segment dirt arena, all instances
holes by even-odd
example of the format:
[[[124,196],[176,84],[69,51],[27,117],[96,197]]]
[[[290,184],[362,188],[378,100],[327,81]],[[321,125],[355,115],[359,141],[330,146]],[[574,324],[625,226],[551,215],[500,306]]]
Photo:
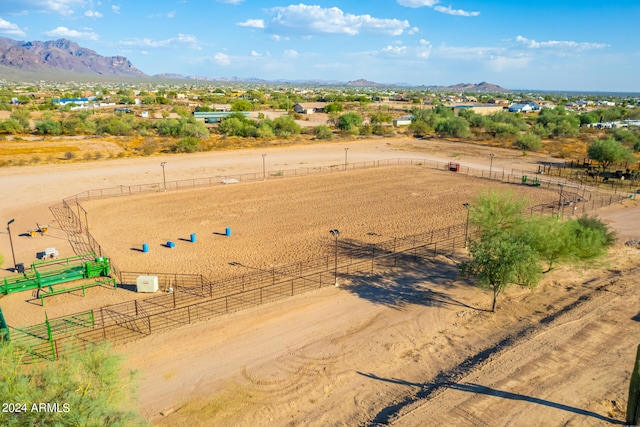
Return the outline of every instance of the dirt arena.
[[[113,348],[125,358],[125,368],[139,371],[138,401],[132,405],[157,426],[324,426],[329,425],[476,426],[595,426],[623,424],[629,379],[638,343],[640,251],[621,245],[627,239],[639,239],[640,207],[635,199],[595,212],[620,232],[620,241],[605,260],[576,268],[559,268],[545,276],[535,292],[513,287],[500,299],[496,314],[487,312],[492,297],[457,275],[457,264],[467,255],[463,252],[361,277],[344,287],[330,287],[148,337]],[[196,250],[204,260],[203,274],[232,274],[231,260],[254,266],[282,264],[326,250],[332,242],[328,229],[340,228],[343,238],[370,243],[387,236],[411,234],[418,228],[465,221],[462,203],[469,202],[487,181],[420,169],[380,168],[380,177],[367,170],[353,173],[252,183],[86,202],[91,231],[120,268],[193,272]],[[193,155],[0,170],[0,187],[13,189],[3,195],[3,213],[14,221],[15,236],[39,221],[51,221],[48,207],[87,189],[158,182],[159,160],[169,161],[170,180],[260,170],[262,149],[229,153],[202,153]],[[358,160],[409,157],[449,161],[454,150],[461,164],[489,169],[488,149],[461,143],[389,139],[351,143],[349,155]],[[18,293],[0,298],[0,304],[10,325],[43,322],[45,310],[50,317],[80,310],[81,304],[99,306],[113,303],[121,294],[133,299],[138,294],[98,288],[81,295],[54,296],[42,307],[24,301],[29,297]],[[345,153],[339,144],[268,149],[268,167],[278,170],[294,164],[321,165],[339,164]],[[56,246],[65,257],[71,255],[64,232],[53,222],[50,234],[32,239],[21,236],[14,239],[18,261],[29,261],[41,247]],[[493,148],[493,167],[535,169],[546,157]],[[6,267],[12,263],[7,238],[0,241]],[[535,195],[544,195],[541,189],[507,186]],[[368,203],[383,199],[378,216]],[[169,239],[177,243],[173,250],[162,246]],[[156,256],[165,269],[148,262]],[[197,243],[183,241],[196,232]],[[227,226],[233,231],[230,237],[221,236]],[[138,251],[146,241],[151,252]],[[348,188],[352,197],[339,197]],[[452,179],[459,184],[452,192]],[[295,224],[297,216],[307,221]]]
[[[511,189],[525,196],[534,204],[556,200],[558,194],[540,188],[493,183],[445,171],[430,170],[417,166],[392,166],[313,176],[299,177],[273,181],[241,183],[214,187],[90,201],[81,203],[88,213],[90,231],[120,270],[135,272],[165,272],[201,274],[212,279],[244,274],[248,271],[229,263],[239,263],[250,268],[265,269],[321,257],[333,252],[334,239],[328,232],[332,229],[340,229],[340,239],[356,245],[365,245],[420,233],[465,222],[467,213],[463,205],[491,186],[501,190]],[[141,252],[142,243],[149,244],[149,253]],[[174,248],[165,247],[168,240],[177,244]],[[192,233],[196,234],[196,243],[188,241]],[[224,236],[226,228],[230,228],[231,236]]]

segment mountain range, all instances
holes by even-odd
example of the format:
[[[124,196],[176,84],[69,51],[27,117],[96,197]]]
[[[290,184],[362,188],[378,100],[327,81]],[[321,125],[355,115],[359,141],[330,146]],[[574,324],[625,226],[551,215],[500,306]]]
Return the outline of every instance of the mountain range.
[[[266,80],[255,78],[212,78],[200,76],[185,76],[180,74],[166,73],[149,76],[137,68],[124,56],[105,57],[90,49],[82,47],[76,43],[66,39],[47,41],[19,41],[0,36],[0,77],[12,77],[17,78],[29,76],[39,79],[48,80],[54,77],[63,78],[80,78],[87,79],[92,77],[109,78],[151,78],[167,80],[179,80],[225,82],[270,83]],[[332,86],[344,86],[357,88],[386,87],[407,87],[412,85],[404,84],[383,84],[362,79],[346,82],[319,82],[278,80],[271,83],[314,84]],[[475,84],[459,84],[452,86],[422,86],[427,89],[436,91],[479,92],[508,92],[508,90],[487,82]]]
[[[34,72],[61,71],[82,74],[90,74],[106,76],[121,76],[142,77],[146,75],[139,70],[124,56],[105,57],[92,50],[82,47],[76,43],[65,39],[61,39],[50,41],[18,41],[7,38],[0,37],[0,64],[15,69]]]

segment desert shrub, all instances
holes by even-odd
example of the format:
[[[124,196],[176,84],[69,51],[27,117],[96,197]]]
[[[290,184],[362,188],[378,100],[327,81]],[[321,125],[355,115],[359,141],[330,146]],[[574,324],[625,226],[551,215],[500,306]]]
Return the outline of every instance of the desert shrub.
[[[542,143],[540,137],[533,133],[529,133],[520,136],[516,139],[515,144],[516,146],[524,150],[537,151],[542,147]]]
[[[62,130],[60,122],[50,119],[45,120],[37,121],[35,125],[36,130],[38,134],[43,135],[60,135],[62,132]]]
[[[64,158],[67,160],[72,160],[76,158],[76,154],[74,152],[70,151],[66,151],[64,155]]]
[[[18,134],[24,132],[24,128],[22,124],[16,119],[9,118],[0,123],[0,132],[4,132],[10,134]]]
[[[201,142],[200,139],[193,137],[187,137],[178,141],[174,147],[172,151],[179,152],[186,152],[191,153],[199,150]]]
[[[433,133],[434,132],[433,128],[423,121],[414,121],[409,125],[409,129],[415,137],[421,138]]]
[[[280,116],[273,120],[274,128],[274,132],[276,136],[295,135],[300,134],[301,129],[299,125],[295,121],[292,117],[287,115],[288,116]]]
[[[27,353],[9,342],[0,341],[0,378],[0,401],[5,402],[22,402],[26,405],[20,413],[0,412],[0,425],[9,427],[18,426],[106,426],[120,427],[149,425],[147,421],[130,409],[135,390],[134,383],[135,372],[130,371],[123,375],[120,357],[113,354],[107,345],[88,346],[85,351],[62,356],[58,361],[25,366],[22,362]],[[33,405],[39,402],[58,403],[57,410],[33,410]]]
[[[316,139],[323,140],[328,140],[333,139],[333,133],[331,129],[328,125],[319,125],[314,128]]]
[[[335,112],[339,113],[344,111],[344,106],[340,103],[330,103],[326,105],[324,109],[325,113],[330,113]]]
[[[354,112],[351,112],[340,115],[337,121],[337,127],[341,130],[349,132],[357,131],[360,126],[362,126],[363,120],[362,116],[359,114]]]
[[[445,119],[442,119],[438,121],[435,127],[435,131],[446,136],[453,137],[458,137],[458,138],[470,136],[469,126],[468,122],[464,118],[451,116]]]
[[[142,145],[140,148],[140,151],[144,156],[148,156],[152,154],[157,150],[158,146],[156,142],[152,140],[146,140]]]

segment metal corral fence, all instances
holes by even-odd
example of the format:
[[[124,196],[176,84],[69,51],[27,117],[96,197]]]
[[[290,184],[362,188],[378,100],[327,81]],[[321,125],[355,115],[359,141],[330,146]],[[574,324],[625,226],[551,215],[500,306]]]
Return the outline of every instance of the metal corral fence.
[[[442,162],[423,159],[405,158],[397,158],[372,161],[351,163],[328,166],[303,168],[232,175],[227,175],[167,182],[115,187],[86,191],[64,199],[58,217],[61,226],[66,225],[66,230],[76,253],[94,252],[101,256],[109,256],[89,231],[87,213],[80,203],[83,200],[112,197],[121,197],[155,192],[216,186],[231,182],[251,182],[260,180],[343,172],[349,170],[355,170],[402,165],[423,167],[429,169],[442,170],[464,175],[508,183],[528,185],[559,191],[560,195],[557,204],[551,203],[536,205],[530,209],[530,214],[544,214],[577,215],[622,201],[627,197],[597,190],[583,184],[560,180],[531,171],[512,169],[510,173],[504,169],[498,170],[489,170],[470,168],[455,162]],[[118,267],[112,263],[112,270],[115,276],[122,280]]]
[[[312,290],[335,285],[337,279],[391,268],[421,259],[450,253],[465,245],[466,223],[403,238],[395,238],[381,243],[362,245],[354,241],[339,242],[337,254],[265,270],[252,269],[250,273],[215,281],[207,280],[203,276],[186,274],[121,272],[122,287],[132,286],[140,275],[157,276],[162,293],[142,300],[136,300],[49,320],[44,323],[24,328],[10,328],[11,339],[29,351],[29,362],[40,360],[55,360],[67,352],[82,351],[88,344],[106,341],[117,344],[137,339],[155,332],[164,331],[221,315],[280,300]]]
[[[544,188],[551,188],[560,183],[564,185],[574,185],[564,177],[555,180],[552,176],[539,175],[534,171],[514,169],[508,171],[503,168],[497,168],[490,170],[471,168],[455,162],[443,162],[424,159],[410,158],[395,158],[371,161],[358,162],[328,166],[311,167],[241,174],[223,175],[208,177],[134,185],[88,190],[63,199],[68,202],[99,198],[131,196],[148,193],[217,186],[233,183],[262,181],[292,177],[328,174],[356,170],[393,166],[402,166],[413,165],[435,170],[451,170],[451,164],[459,164],[455,173],[471,176],[512,183],[521,183],[523,177],[533,177],[537,176],[540,183]],[[584,188],[583,184],[576,185],[580,188]]]
[[[220,315],[279,300],[336,283],[336,279],[390,268],[409,262],[442,254],[447,254],[465,246],[468,231],[466,223],[405,237],[391,239],[384,242],[363,245],[358,241],[341,240],[334,256],[328,256],[264,270],[245,266],[251,273],[220,280],[209,280],[199,275],[123,272],[111,264],[121,287],[132,287],[140,275],[157,276],[162,293],[155,296],[49,320],[44,323],[25,328],[9,328],[13,339],[28,349],[33,360],[56,360],[62,353],[83,350],[86,345],[107,340],[113,343],[122,343],[151,334]],[[61,218],[60,224],[69,233],[72,243],[103,256],[109,256],[88,231],[86,213],[79,201],[95,198],[118,197],[165,190],[165,185],[156,183],[86,191],[63,200],[61,205],[51,210]],[[173,190],[220,185],[224,182],[244,182],[397,165],[414,165],[427,168],[452,171],[452,164],[427,160],[395,159],[271,172],[246,174],[167,182],[166,190]],[[531,214],[565,213],[565,208],[580,206],[583,212],[621,201],[624,197],[605,193],[596,197],[587,187],[538,176],[534,185],[549,189],[561,189],[558,202],[532,207]],[[523,173],[475,169],[457,165],[454,173],[506,182],[524,184]]]

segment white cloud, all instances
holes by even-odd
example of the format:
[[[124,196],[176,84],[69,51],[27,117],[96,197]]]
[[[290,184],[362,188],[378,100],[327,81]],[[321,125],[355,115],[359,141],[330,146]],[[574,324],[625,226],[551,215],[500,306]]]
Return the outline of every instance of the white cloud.
[[[26,36],[26,35],[25,31],[21,30],[18,25],[12,23],[1,18],[0,19],[0,32],[11,35],[20,36]]]
[[[472,17],[479,16],[481,12],[473,11],[475,12],[470,12],[459,9],[454,9],[450,6],[445,7],[443,6],[435,6],[434,9],[435,10],[439,12],[451,15],[458,16]]]
[[[427,59],[430,57],[432,49],[432,44],[428,41],[422,38],[419,42],[418,46],[416,49],[416,56],[421,59]]]
[[[90,10],[88,10],[84,12],[84,16],[86,16],[92,18],[101,18],[103,17],[102,13],[96,11]]]
[[[428,7],[432,8],[436,11],[442,13],[457,16],[474,17],[480,15],[480,12],[475,11],[471,12],[460,9],[454,9],[450,6],[443,6],[437,5],[441,2],[438,0],[397,0],[397,3],[402,6],[414,8],[424,7]]]
[[[74,9],[77,7],[81,7],[85,5],[85,0],[22,0],[19,5],[21,11],[28,12],[53,12],[65,16],[69,16],[75,13]]]
[[[294,58],[299,56],[298,52],[292,49],[288,49],[284,51],[284,57],[289,58]]]
[[[388,45],[381,50],[381,53],[388,55],[395,56],[401,56],[405,55],[407,51],[407,47],[405,46],[396,46]]]
[[[525,45],[526,47],[534,49],[546,48],[569,49],[586,50],[607,48],[608,44],[598,43],[567,41],[553,41],[540,42],[526,38],[522,36],[518,35],[516,41]]]
[[[489,58],[493,56],[504,55],[504,49],[492,47],[456,47],[442,46],[437,49],[438,56],[446,58],[462,60],[480,60]]]
[[[250,56],[255,57],[259,57],[260,55],[257,51],[253,50],[250,52]]]
[[[216,53],[213,58],[215,62],[219,65],[224,66],[228,65],[231,63],[229,55],[228,55],[224,53]]]
[[[123,46],[134,46],[155,48],[176,47],[186,45],[193,49],[201,50],[196,37],[192,35],[179,33],[177,37],[175,37],[163,40],[155,40],[148,38],[143,38],[127,39],[120,42],[119,44]]]
[[[517,69],[522,69],[527,67],[531,63],[532,58],[524,56],[513,57],[501,56],[499,55],[490,57],[488,63],[489,68],[495,71],[499,72]]]
[[[169,18],[173,18],[175,17],[176,11],[174,10],[175,11],[171,11],[166,14],[167,17]]]
[[[247,19],[246,21],[242,22],[238,22],[236,25],[244,27],[259,28],[265,28],[264,20],[260,19]]]
[[[418,27],[413,27],[406,32],[410,35],[418,34],[417,33],[421,30]]]
[[[112,11],[116,14],[120,14],[120,8],[122,8],[118,5],[112,5]]]
[[[398,36],[402,34],[404,30],[410,27],[409,22],[405,20],[375,18],[367,14],[363,15],[356,15],[345,13],[337,7],[323,8],[319,6],[299,4],[285,7],[275,7],[271,9],[276,15],[269,24],[269,29],[274,32],[295,33],[301,35],[324,34],[333,34],[356,35],[362,32],[374,34]]]
[[[397,0],[397,3],[403,6],[408,7],[416,8],[421,7],[432,7],[438,3],[439,3],[439,0]]]
[[[43,33],[50,37],[54,37],[71,38],[89,40],[97,40],[99,36],[95,33],[91,32],[81,32],[76,30],[72,30],[66,27],[60,26],[52,30]]]

